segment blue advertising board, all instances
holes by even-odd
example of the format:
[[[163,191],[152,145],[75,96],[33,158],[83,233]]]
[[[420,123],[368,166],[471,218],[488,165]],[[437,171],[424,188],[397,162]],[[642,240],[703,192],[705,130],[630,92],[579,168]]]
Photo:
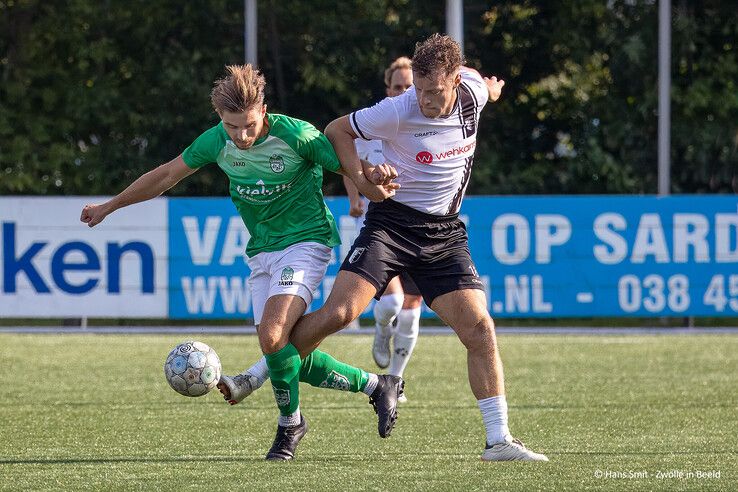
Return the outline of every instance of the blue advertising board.
[[[170,198],[169,203],[169,317],[177,319],[190,318],[211,319],[248,318],[252,317],[251,295],[247,282],[250,271],[246,262],[245,248],[250,236],[230,199],[224,198]],[[329,293],[343,257],[348,250],[356,232],[356,220],[348,215],[348,200],[344,198],[326,198],[326,202],[340,225],[342,245],[335,248],[327,273],[309,309],[315,309],[321,306],[325,296]],[[370,305],[365,312],[370,312]]]
[[[604,196],[466,197],[461,213],[468,228],[472,257],[487,288],[488,308],[494,317],[691,316],[735,316],[738,311],[738,198],[731,196]],[[244,249],[249,236],[229,199],[173,199],[169,199],[169,313],[172,318],[250,318],[251,309]],[[336,248],[326,276],[311,308],[319,307],[330,290],[342,258],[355,235],[355,222],[348,214],[348,201],[344,198],[328,198],[327,202],[339,225],[344,245]]]

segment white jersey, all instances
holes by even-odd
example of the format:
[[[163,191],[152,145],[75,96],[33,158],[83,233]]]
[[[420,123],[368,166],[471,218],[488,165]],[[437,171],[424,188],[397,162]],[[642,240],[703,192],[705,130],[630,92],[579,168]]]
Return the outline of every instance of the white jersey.
[[[477,128],[481,112],[488,99],[488,89],[481,76],[472,69],[462,68],[455,106],[448,116],[434,119],[426,117],[420,112],[414,87],[396,97],[386,98],[375,105],[351,113],[349,120],[355,133],[364,140],[379,140],[383,142],[382,153],[387,162],[395,166],[399,175],[395,181],[402,186],[392,199],[428,214],[443,215],[457,213],[469,181],[476,142]]]
[[[356,139],[354,142],[359,158],[367,161],[376,166],[385,162],[382,147],[382,140],[368,140]]]

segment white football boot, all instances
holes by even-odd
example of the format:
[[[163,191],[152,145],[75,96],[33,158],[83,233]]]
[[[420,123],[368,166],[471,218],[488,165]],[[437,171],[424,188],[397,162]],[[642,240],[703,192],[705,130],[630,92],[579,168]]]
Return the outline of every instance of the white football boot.
[[[247,397],[254,391],[260,387],[263,383],[259,381],[256,377],[249,373],[245,372],[234,376],[221,375],[218,386],[225,385],[229,391],[229,395],[223,397],[229,404],[234,405],[240,402]]]
[[[481,457],[481,461],[549,461],[545,455],[537,453],[527,449],[520,440],[514,439],[510,442],[497,443],[485,449]]]
[[[391,354],[390,349],[390,341],[392,334],[391,326],[384,329],[378,325],[375,328],[375,333],[372,351],[372,354],[375,362],[379,367],[383,369],[389,366]]]

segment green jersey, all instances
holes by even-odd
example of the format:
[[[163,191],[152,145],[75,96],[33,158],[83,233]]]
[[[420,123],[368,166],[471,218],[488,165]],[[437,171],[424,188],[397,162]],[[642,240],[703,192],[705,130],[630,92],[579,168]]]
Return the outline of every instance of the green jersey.
[[[187,167],[196,168],[215,162],[230,179],[230,195],[251,236],[245,252],[250,257],[261,252],[279,251],[299,242],[314,241],[330,247],[340,244],[339,235],[332,215],[323,201],[322,188],[323,168],[336,172],[340,167],[340,163],[329,140],[312,125],[304,121],[278,114],[267,114],[269,130],[267,135],[257,140],[252,147],[244,150],[237,148],[228,136],[221,123],[200,135],[182,154]]]

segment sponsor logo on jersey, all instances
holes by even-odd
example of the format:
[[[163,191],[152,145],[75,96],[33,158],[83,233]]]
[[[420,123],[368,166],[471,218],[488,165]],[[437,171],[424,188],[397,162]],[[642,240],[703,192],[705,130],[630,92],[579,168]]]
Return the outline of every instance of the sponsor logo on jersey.
[[[468,144],[462,146],[458,146],[442,152],[433,153],[433,154],[427,151],[421,151],[417,153],[415,160],[422,164],[432,164],[432,162],[466,155],[474,151],[476,145],[476,141],[473,141]]]
[[[439,133],[436,131],[428,131],[426,132],[415,133],[414,136],[414,137],[419,138],[429,136],[437,135]]]
[[[236,185],[236,191],[242,199],[254,203],[268,203],[275,199],[283,193],[289,191],[291,188],[291,183],[280,184],[273,186],[266,185],[263,180],[259,180],[253,185]]]
[[[459,146],[446,151],[434,154],[435,160],[441,160],[458,156],[467,154],[475,149],[476,141],[473,141],[468,144],[463,146]]]
[[[288,406],[290,402],[290,392],[289,390],[273,388],[274,393],[276,401],[279,406]]]
[[[325,380],[318,385],[323,388],[329,388],[338,390],[343,391],[349,391],[350,387],[349,381],[347,377],[332,370]]]
[[[431,164],[433,161],[433,156],[430,152],[426,151],[422,151],[417,153],[416,157],[416,161],[422,164]]]
[[[272,171],[276,173],[280,173],[284,171],[285,168],[283,158],[277,154],[273,154],[269,160]]]
[[[354,250],[349,258],[349,263],[353,264],[357,261],[366,250],[366,248],[364,247],[359,247],[354,249]]]
[[[281,279],[278,284],[281,286],[288,286],[293,285],[294,270],[290,267],[285,267],[281,273]]]

